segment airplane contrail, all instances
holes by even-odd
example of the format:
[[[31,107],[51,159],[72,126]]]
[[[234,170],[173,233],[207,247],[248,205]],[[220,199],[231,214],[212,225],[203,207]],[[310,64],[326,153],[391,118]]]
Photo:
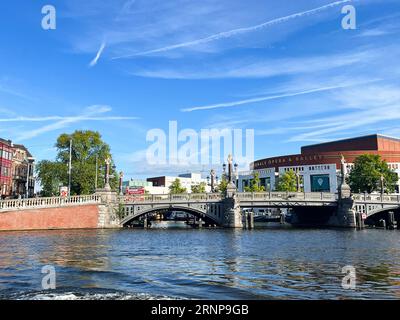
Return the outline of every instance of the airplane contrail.
[[[105,48],[106,45],[104,41],[101,45],[101,46],[98,51],[94,59],[90,62],[89,67],[92,67],[96,65],[102,53]]]
[[[138,56],[151,54],[155,53],[164,52],[172,50],[206,43],[217,40],[251,32],[293,19],[307,15],[314,14],[329,8],[353,1],[354,0],[340,0],[320,7],[301,12],[278,18],[253,26],[240,28],[215,34],[207,37],[191,41],[173,45],[151,50],[128,55],[120,56],[112,58],[112,60],[127,58]]]
[[[330,86],[324,87],[308,90],[282,94],[276,95],[272,95],[242,100],[224,103],[215,104],[211,105],[195,107],[181,109],[181,112],[190,112],[202,110],[207,110],[221,108],[233,107],[240,106],[246,104],[285,98],[308,94],[345,88],[374,82],[381,81],[381,79],[373,79],[373,80],[357,83],[335,86]]]

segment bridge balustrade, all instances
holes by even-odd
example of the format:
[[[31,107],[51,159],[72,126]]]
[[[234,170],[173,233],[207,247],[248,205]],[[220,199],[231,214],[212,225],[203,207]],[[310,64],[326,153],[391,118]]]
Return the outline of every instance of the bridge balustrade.
[[[172,194],[150,195],[132,195],[123,197],[123,201],[126,203],[163,203],[168,202],[166,203],[175,202],[216,202],[221,200],[222,196],[218,193],[208,194],[205,193],[201,194],[190,194],[184,193],[186,194]]]
[[[381,202],[396,203],[400,203],[400,195],[396,194],[392,195],[388,194],[389,195],[383,195],[383,198],[381,194],[353,194],[353,199],[359,202]]]
[[[26,199],[22,199],[4,200],[0,201],[0,210],[2,211],[24,209],[53,207],[73,205],[83,204],[100,203],[101,201],[101,197],[96,195],[86,195],[84,196],[73,196],[64,198],[62,197],[33,198]]]
[[[263,192],[261,193],[238,193],[239,200],[246,201],[258,201],[281,200],[324,200],[333,201],[337,200],[337,195],[330,193],[308,193],[286,192]]]

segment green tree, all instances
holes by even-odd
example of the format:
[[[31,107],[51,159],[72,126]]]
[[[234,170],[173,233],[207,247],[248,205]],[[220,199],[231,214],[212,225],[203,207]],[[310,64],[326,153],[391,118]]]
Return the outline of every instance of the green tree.
[[[261,184],[258,171],[255,173],[254,174],[254,178],[250,180],[250,185],[245,187],[245,192],[263,192],[265,191],[265,187],[263,186],[261,186]]]
[[[216,188],[216,191],[221,193],[225,193],[227,189],[228,183],[228,182],[227,178],[225,174],[223,174],[221,180],[219,184]]]
[[[98,188],[104,188],[105,172],[105,160],[108,158],[112,159],[109,145],[102,141],[100,133],[88,130],[86,131],[76,131],[71,134],[61,134],[58,138],[55,146],[58,152],[55,162],[46,160],[40,162],[37,167],[37,173],[42,185],[43,194],[50,195],[54,193],[56,184],[58,189],[60,184],[64,186],[68,186],[68,169],[70,140],[72,140],[72,162],[71,191],[71,195],[92,194],[95,190],[96,164],[96,158],[98,165],[97,173],[98,179]],[[114,176],[110,181],[111,188],[116,190],[118,186],[118,176],[113,168],[113,162],[111,162],[110,174]]]
[[[365,154],[356,158],[354,162],[354,167],[351,171],[348,178],[348,182],[351,188],[352,192],[365,192],[370,193],[381,190],[381,175],[384,179],[384,185],[385,191],[389,193],[395,191],[395,186],[398,180],[397,174],[389,168],[388,164],[378,155]]]
[[[276,186],[276,191],[283,192],[296,192],[297,190],[297,179],[296,174],[294,170],[289,170],[284,173],[284,174],[280,176],[278,182]]]
[[[38,173],[38,177],[40,180],[42,188],[42,196],[49,197],[59,195],[59,190],[60,186],[63,186],[65,181],[68,180],[67,173],[67,166],[62,163],[49,161],[44,159],[37,164],[36,169]]]
[[[171,194],[179,194],[186,193],[187,191],[187,189],[183,187],[182,187],[180,179],[177,178],[169,187],[169,190]]]
[[[203,182],[201,183],[200,184],[191,186],[191,189],[192,193],[206,193],[206,183]]]

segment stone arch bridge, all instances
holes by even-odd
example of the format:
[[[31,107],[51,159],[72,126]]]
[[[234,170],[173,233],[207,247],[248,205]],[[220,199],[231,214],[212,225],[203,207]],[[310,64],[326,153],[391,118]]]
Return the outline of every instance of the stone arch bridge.
[[[123,208],[120,222],[122,226],[127,224],[131,221],[155,212],[165,210],[184,211],[192,214],[202,220],[222,227],[242,227],[245,220],[243,209],[268,208],[278,208],[293,209],[295,216],[294,223],[303,224],[314,224],[307,219],[314,211],[319,218],[319,225],[342,227],[357,227],[362,221],[371,216],[378,213],[393,210],[400,210],[400,195],[384,195],[383,197],[379,194],[370,195],[362,194],[354,194],[349,198],[341,199],[338,194],[328,193],[299,193],[277,192],[263,192],[261,193],[235,193],[234,197],[228,198],[216,193],[208,194],[151,195],[142,195],[123,197],[119,199]]]
[[[292,223],[355,228],[363,220],[376,214],[388,211],[400,211],[400,195],[354,194],[346,198],[340,198],[339,194],[327,193],[296,193],[278,192],[244,193],[234,192],[229,196],[223,196],[217,193],[205,194],[151,195],[120,196],[110,191],[103,191],[94,195],[63,198],[58,197],[17,200],[0,200],[0,230],[70,229],[75,228],[115,228],[122,227],[134,220],[159,211],[166,210],[185,211],[206,222],[223,227],[231,227],[238,228],[243,227],[245,220],[244,209],[265,208],[292,208],[295,218]]]

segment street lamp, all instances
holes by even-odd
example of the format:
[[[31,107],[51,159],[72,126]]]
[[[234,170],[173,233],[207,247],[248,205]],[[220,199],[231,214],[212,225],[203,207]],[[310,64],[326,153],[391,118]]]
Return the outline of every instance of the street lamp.
[[[111,189],[109,181],[110,181],[110,169],[111,159],[108,157],[105,161],[105,189],[109,190]]]
[[[385,179],[383,175],[382,174],[380,178],[381,188],[381,198],[383,201],[384,191],[384,181]]]
[[[95,176],[95,191],[97,191],[98,185],[98,156],[96,153],[95,166],[95,171],[96,169]]]
[[[238,180],[239,176],[238,169],[238,165],[236,162],[234,165],[234,172],[235,180],[235,184],[238,188]]]
[[[297,191],[298,192],[302,191],[300,189],[300,175],[297,169],[295,173],[296,175]]]
[[[122,195],[123,195],[123,181],[124,173],[121,171],[119,175],[119,194]]]
[[[215,190],[216,173],[214,169],[213,168],[210,172],[210,177],[207,178],[210,178],[211,176],[211,192],[213,193]]]

